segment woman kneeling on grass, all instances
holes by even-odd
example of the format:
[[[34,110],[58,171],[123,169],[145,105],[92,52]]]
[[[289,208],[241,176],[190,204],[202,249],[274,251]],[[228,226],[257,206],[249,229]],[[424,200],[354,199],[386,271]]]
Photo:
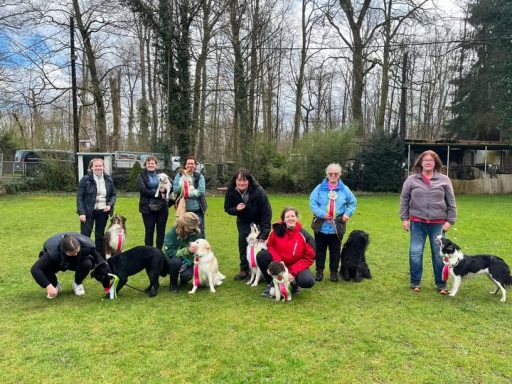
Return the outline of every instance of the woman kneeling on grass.
[[[60,283],[57,279],[56,272],[70,270],[75,271],[75,278],[72,286],[76,296],[83,296],[85,292],[82,282],[93,268],[104,261],[100,254],[96,251],[94,242],[89,238],[83,235],[77,233],[69,232],[55,235],[51,237],[44,243],[43,248],[39,254],[39,258],[31,268],[31,273],[35,280],[41,287],[46,289],[48,299],[53,299],[61,292],[62,288]]]
[[[272,261],[283,262],[288,270],[290,282],[292,286],[292,294],[298,292],[299,287],[306,288],[310,288],[316,283],[313,275],[309,268],[313,263],[315,258],[315,243],[313,238],[308,232],[303,229],[301,224],[298,220],[298,212],[295,208],[287,207],[281,212],[280,221],[272,225],[272,230],[267,242],[267,250],[261,250],[257,255],[257,263],[268,285],[262,293],[262,297],[274,297],[272,281],[272,277],[267,272],[268,266]]]
[[[193,277],[193,256],[198,249],[197,245],[190,245],[189,243],[194,242],[203,236],[200,230],[200,219],[194,212],[187,212],[176,219],[176,223],[166,235],[164,241],[163,252],[168,261],[170,278],[170,290],[174,293],[178,293],[178,277],[180,280],[180,285],[184,285]]]

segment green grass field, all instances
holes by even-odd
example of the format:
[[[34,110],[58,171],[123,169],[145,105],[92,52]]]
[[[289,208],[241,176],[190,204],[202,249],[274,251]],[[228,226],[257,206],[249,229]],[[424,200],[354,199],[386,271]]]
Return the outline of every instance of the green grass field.
[[[259,297],[264,285],[253,289],[231,279],[238,271],[235,220],[223,212],[223,197],[210,197],[205,229],[223,272],[229,277],[214,295],[205,288],[190,296],[182,289],[177,296],[168,291],[168,278],[161,279],[162,286],[158,296],[152,299],[127,287],[122,290],[117,301],[104,300],[100,284],[90,279],[85,282],[86,296],[75,297],[71,288],[73,272],[59,274],[64,290],[55,301],[46,299],[45,292],[33,280],[29,272],[44,241],[54,233],[79,229],[74,195],[30,195],[0,197],[0,383],[11,383],[372,383],[510,383],[512,379],[511,344],[512,291],[506,304],[500,304],[498,296],[490,296],[491,283],[484,277],[465,280],[456,298],[439,296],[435,291],[429,253],[425,256],[423,290],[420,294],[409,291],[408,266],[408,235],[402,231],[398,213],[398,195],[359,195],[356,215],[349,223],[348,230],[363,229],[372,235],[367,257],[374,278],[361,284],[324,281],[301,293],[288,303],[279,303]],[[511,218],[512,202],[511,196],[457,196],[459,220],[449,235],[468,254],[484,252],[498,254],[512,266]],[[143,228],[136,195],[121,195],[116,210],[128,217],[128,247],[143,244]],[[275,219],[286,204],[298,208],[307,229],[311,220],[307,195],[271,195]],[[145,272],[129,279],[130,284],[142,289],[148,284]]]

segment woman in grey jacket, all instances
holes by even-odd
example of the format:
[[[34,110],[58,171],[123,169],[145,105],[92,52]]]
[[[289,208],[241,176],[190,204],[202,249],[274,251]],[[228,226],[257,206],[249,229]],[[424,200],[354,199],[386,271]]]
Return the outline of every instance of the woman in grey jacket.
[[[421,281],[423,270],[423,252],[427,236],[429,237],[432,259],[435,283],[440,294],[447,295],[446,284],[442,277],[443,264],[439,247],[435,242],[436,236],[448,231],[456,220],[456,204],[452,184],[448,176],[442,174],[442,164],[438,155],[433,151],[427,150],[418,157],[413,166],[414,173],[407,178],[403,186],[400,198],[400,215],[403,229],[410,233],[409,263],[410,267],[410,288],[417,292],[421,292]]]

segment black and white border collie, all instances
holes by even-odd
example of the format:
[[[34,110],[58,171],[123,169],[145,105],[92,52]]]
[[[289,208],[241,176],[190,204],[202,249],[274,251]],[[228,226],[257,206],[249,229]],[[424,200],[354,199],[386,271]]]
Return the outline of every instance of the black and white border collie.
[[[495,284],[496,288],[491,294],[496,294],[500,289],[502,295],[501,302],[505,304],[506,298],[506,286],[512,284],[512,278],[510,275],[510,269],[504,260],[496,256],[487,254],[475,255],[474,256],[464,255],[459,246],[443,236],[439,235],[436,239],[436,243],[440,246],[442,255],[448,259],[449,272],[453,279],[453,285],[449,295],[454,297],[459,289],[463,277],[484,274]]]

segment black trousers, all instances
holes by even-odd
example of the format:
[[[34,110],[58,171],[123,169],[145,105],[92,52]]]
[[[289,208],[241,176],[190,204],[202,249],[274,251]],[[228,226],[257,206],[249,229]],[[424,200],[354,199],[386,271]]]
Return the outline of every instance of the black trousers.
[[[330,257],[329,266],[329,270],[332,272],[337,273],[339,268],[340,262],[341,245],[341,241],[336,234],[325,234],[320,232],[315,234],[316,250],[316,270],[324,270],[325,266],[326,259],[327,247],[329,250]]]
[[[103,210],[94,210],[91,215],[87,215],[85,223],[81,223],[81,234],[90,238],[94,227],[95,244],[96,250],[102,255],[104,255],[104,238],[105,230],[108,220],[109,216],[109,212],[103,212]]]
[[[272,256],[268,250],[261,250],[256,257],[258,266],[262,272],[264,278],[268,285],[272,282],[272,278],[267,272],[268,266],[272,260]],[[296,281],[298,285],[302,288],[311,288],[315,284],[315,280],[312,272],[308,269],[307,269],[300,272],[296,277]]]
[[[165,235],[165,230],[169,213],[169,209],[167,207],[163,207],[160,211],[156,212],[142,213],[142,217],[145,229],[145,235],[144,244],[147,246],[153,246],[154,234],[156,228],[156,248],[162,249],[164,241]]]
[[[180,280],[180,284],[183,285],[187,283],[192,278],[193,274],[193,266],[191,265],[187,267],[182,270],[183,263],[181,258],[177,257],[173,257],[168,262],[169,266],[170,284],[177,286],[178,282],[178,277]]]
[[[237,223],[238,235],[238,243],[240,259],[240,271],[244,271],[250,275],[250,268],[249,264],[247,260],[247,246],[248,246],[246,238],[251,232],[249,223],[248,225]]]
[[[75,271],[75,280],[74,278],[76,284],[82,284],[83,280],[87,277],[89,273],[93,268],[93,262],[90,257],[86,257],[79,262],[69,265],[67,269],[63,269],[59,266],[50,266],[47,268],[43,269],[43,273],[53,286],[56,287],[58,283],[56,273],[61,271],[70,270]]]

